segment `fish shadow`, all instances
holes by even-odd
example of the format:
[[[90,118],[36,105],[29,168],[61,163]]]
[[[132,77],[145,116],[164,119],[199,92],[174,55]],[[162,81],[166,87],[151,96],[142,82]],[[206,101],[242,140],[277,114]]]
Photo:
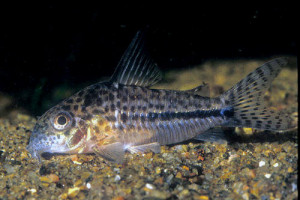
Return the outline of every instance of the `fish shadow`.
[[[238,134],[234,132],[234,129],[230,130],[228,130],[224,132],[224,138],[228,144],[229,145],[238,143],[242,144],[257,143],[274,143],[276,142],[280,144],[287,142],[299,143],[298,142],[298,130],[296,130],[285,132],[277,132],[265,131],[255,132],[252,134],[247,135],[245,134]],[[189,140],[178,143],[167,145],[167,146],[171,147],[182,144],[187,144],[192,143],[196,144],[200,143],[204,143],[205,141],[198,140],[194,139]]]
[[[57,156],[69,156],[72,154],[64,153],[53,153],[45,152],[40,155],[46,160],[50,160],[52,157]],[[94,155],[94,153],[86,153],[88,154],[84,154],[87,155]]]
[[[274,132],[268,131],[254,132],[253,134],[247,135],[241,135],[233,134],[229,140],[229,144],[232,143],[267,143],[265,142],[272,143],[277,142],[280,144],[287,142],[291,142],[296,143],[298,142],[298,130],[293,130],[295,131],[281,132]]]

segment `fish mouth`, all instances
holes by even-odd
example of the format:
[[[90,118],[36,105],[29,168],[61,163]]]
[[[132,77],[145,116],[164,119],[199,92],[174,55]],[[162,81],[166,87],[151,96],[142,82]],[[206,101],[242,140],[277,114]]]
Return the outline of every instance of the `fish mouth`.
[[[62,155],[67,153],[67,148],[66,150],[65,146],[57,145],[45,147],[40,147],[36,145],[32,144],[29,144],[26,148],[29,153],[30,153],[32,158],[37,159],[41,164],[42,158],[49,159],[54,155]]]

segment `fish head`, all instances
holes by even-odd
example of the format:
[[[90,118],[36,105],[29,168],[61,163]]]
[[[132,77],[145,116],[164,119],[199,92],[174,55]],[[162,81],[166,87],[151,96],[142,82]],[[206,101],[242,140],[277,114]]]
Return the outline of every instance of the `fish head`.
[[[77,113],[71,110],[71,109],[65,109],[66,105],[70,108],[70,106],[66,102],[62,102],[62,103],[52,108],[42,115],[37,121],[32,132],[27,149],[33,157],[41,161],[41,155],[44,153],[56,153],[60,154],[71,153],[76,153],[76,149],[82,144],[86,135],[87,129],[87,125],[86,121],[76,116]]]

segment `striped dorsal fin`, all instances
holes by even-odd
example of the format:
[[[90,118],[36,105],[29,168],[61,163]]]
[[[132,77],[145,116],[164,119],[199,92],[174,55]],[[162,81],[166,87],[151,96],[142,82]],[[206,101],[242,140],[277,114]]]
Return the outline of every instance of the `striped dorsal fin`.
[[[120,60],[116,69],[110,80],[112,82],[119,83],[125,85],[134,85],[138,86],[149,87],[161,80],[161,73],[156,63],[154,62],[145,49],[145,43],[143,38],[143,34],[140,30],[135,36],[131,43],[125,52]]]

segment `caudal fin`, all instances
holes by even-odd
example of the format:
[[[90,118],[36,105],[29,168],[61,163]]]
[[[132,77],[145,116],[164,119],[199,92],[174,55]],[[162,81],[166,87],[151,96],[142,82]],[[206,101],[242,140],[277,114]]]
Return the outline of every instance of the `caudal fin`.
[[[276,58],[264,64],[252,72],[229,90],[220,96],[229,104],[227,105],[233,108],[234,112],[233,116],[225,125],[231,126],[242,127],[247,127],[266,130],[279,131],[287,130],[293,128],[292,124],[292,120],[290,116],[281,112],[271,110],[267,110],[267,109],[262,101],[264,93],[270,86],[272,81],[279,73],[283,66],[287,64],[287,58]]]

